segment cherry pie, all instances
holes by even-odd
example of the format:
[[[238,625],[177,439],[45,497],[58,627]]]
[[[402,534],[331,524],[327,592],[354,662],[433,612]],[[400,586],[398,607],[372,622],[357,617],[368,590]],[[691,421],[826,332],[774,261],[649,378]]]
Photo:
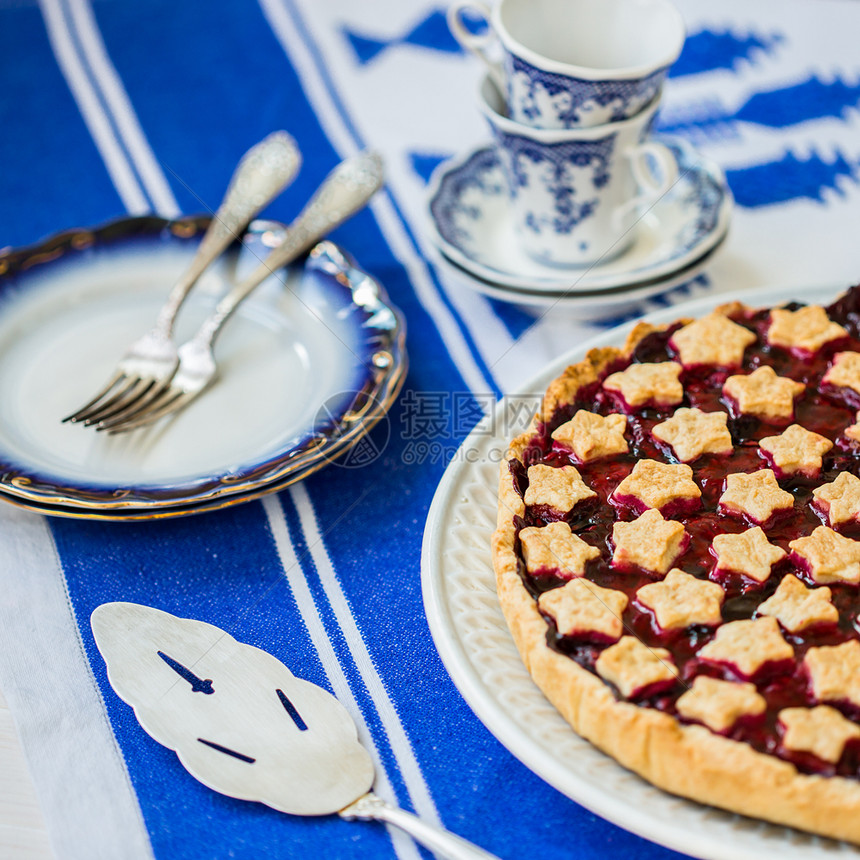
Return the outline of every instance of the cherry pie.
[[[757,310],[732,302],[697,320],[680,320],[666,327],[637,324],[623,349],[598,348],[551,383],[529,431],[514,440],[501,471],[499,516],[492,546],[500,601],[520,653],[536,682],[578,733],[651,782],[671,792],[740,813],[860,843],[860,285],[827,307],[793,305]]]

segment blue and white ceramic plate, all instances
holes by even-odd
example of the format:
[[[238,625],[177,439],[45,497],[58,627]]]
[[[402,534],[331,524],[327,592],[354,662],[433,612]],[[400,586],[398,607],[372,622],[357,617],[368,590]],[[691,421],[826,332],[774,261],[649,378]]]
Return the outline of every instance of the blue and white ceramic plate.
[[[260,485],[256,490],[246,490],[236,494],[219,496],[207,501],[191,501],[186,504],[154,505],[116,508],[108,507],[81,507],[73,505],[53,504],[20,497],[0,490],[0,501],[25,509],[51,516],[102,521],[148,521],[162,519],[170,519],[223,509],[248,502],[285,489],[317,471],[330,461],[326,458],[304,469],[291,473],[281,481]],[[349,459],[349,451],[343,457]]]
[[[713,249],[724,237],[728,229],[733,201],[721,169],[681,139],[658,138],[672,150],[678,160],[679,180],[637,223],[635,241],[624,253],[608,261],[584,267],[559,268],[540,264],[520,250],[508,206],[504,175],[493,146],[482,147],[438,167],[430,184],[429,207],[434,241],[445,256],[472,275],[498,287],[574,298],[655,283],[689,267]]]
[[[48,513],[118,519],[181,515],[233,504],[279,489],[306,476],[357,444],[388,409],[401,387],[406,368],[404,321],[381,287],[332,242],[321,242],[302,263],[272,276],[239,309],[216,344],[219,378],[213,387],[181,413],[148,429],[113,436],[60,421],[100,388],[129,343],[150,326],[173,281],[189,262],[209,219],[185,218],[171,222],[152,217],[122,219],[94,229],[63,232],[37,245],[0,254],[0,474],[0,498]],[[253,223],[244,242],[218,261],[195,286],[176,323],[178,343],[190,336],[230,284],[247,274],[279,240],[283,225],[261,221]]]

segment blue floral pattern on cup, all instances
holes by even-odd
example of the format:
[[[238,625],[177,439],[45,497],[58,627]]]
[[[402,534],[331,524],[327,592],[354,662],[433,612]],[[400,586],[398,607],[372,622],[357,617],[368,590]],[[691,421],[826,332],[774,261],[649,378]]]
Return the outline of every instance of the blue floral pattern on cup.
[[[557,235],[569,235],[576,226],[595,214],[600,204],[599,189],[605,187],[611,178],[610,167],[617,137],[614,133],[596,141],[566,141],[553,144],[538,143],[531,139],[494,129],[501,157],[506,170],[510,196],[514,199],[538,182],[552,204],[552,212],[527,209],[523,216],[523,223],[534,235],[548,230]]]
[[[505,115],[504,97],[488,75],[481,84],[479,106],[492,132],[506,177],[515,233],[524,252],[534,260],[553,266],[585,265],[621,254],[635,238],[631,229],[642,208],[650,205],[673,184],[678,174],[675,155],[661,143],[648,139],[659,103],[659,96],[635,116],[619,122],[581,129],[534,129],[515,122]]]
[[[636,114],[654,99],[663,83],[669,67],[663,67],[639,79],[586,80],[537,68],[514,54],[506,53],[504,59],[507,107],[512,120],[534,127],[571,129],[575,127],[621,121]]]

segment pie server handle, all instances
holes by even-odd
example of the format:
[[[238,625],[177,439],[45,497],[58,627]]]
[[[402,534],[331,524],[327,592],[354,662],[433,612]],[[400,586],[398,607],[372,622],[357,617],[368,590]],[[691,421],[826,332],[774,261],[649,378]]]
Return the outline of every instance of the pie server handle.
[[[428,823],[412,813],[391,805],[374,794],[370,791],[339,812],[340,816],[348,820],[377,820],[397,826],[435,854],[453,860],[499,860],[495,856],[442,828]]]

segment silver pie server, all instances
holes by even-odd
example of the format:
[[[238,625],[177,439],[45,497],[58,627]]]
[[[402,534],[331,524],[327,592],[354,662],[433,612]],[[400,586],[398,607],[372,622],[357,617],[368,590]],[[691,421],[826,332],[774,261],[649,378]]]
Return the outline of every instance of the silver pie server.
[[[277,810],[294,815],[338,814],[345,819],[376,820],[396,825],[438,855],[455,860],[496,860],[493,856],[454,835],[388,803],[371,792],[375,772],[369,755],[358,740],[356,726],[347,711],[331,694],[316,685],[295,677],[285,665],[264,650],[239,642],[218,627],[197,620],[183,619],[147,606],[123,602],[105,603],[92,612],[91,623],[96,643],[106,663],[109,681],[119,697],[132,707],[143,729],[159,743],[175,751],[184,767],[200,782],[220,793],[244,800],[261,802]]]

